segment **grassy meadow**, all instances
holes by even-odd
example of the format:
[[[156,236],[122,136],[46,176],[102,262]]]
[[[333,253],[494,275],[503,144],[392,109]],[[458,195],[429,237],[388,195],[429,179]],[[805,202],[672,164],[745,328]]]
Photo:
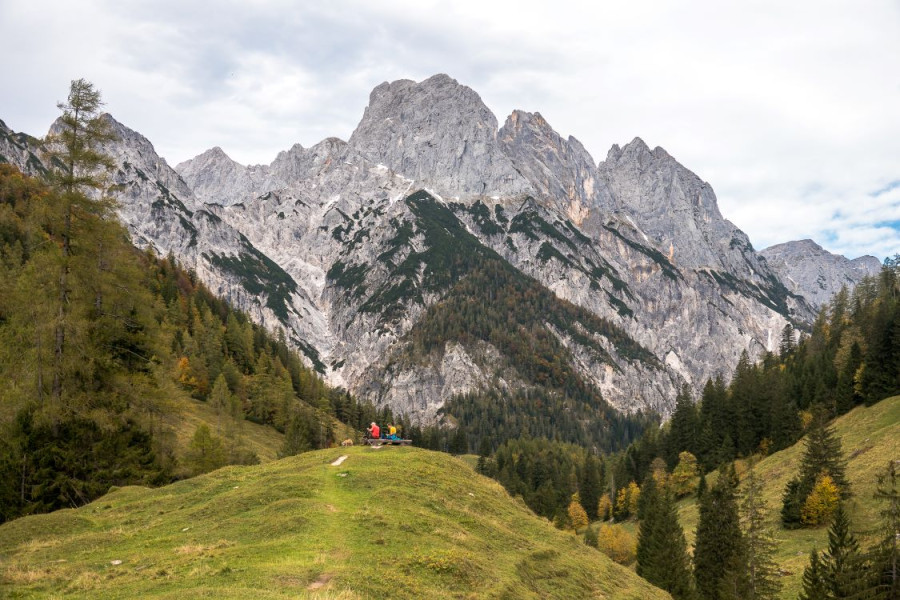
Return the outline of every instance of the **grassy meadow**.
[[[848,503],[854,531],[861,541],[865,541],[865,534],[877,526],[880,507],[872,498],[876,487],[876,474],[884,469],[890,460],[900,460],[900,395],[882,401],[871,407],[858,407],[835,421],[833,425],[842,442],[843,453],[848,460],[846,472],[852,487],[853,496]],[[786,530],[781,527],[780,516],[782,493],[788,481],[797,474],[805,445],[802,439],[798,444],[764,458],[756,466],[757,473],[764,483],[764,498],[769,511],[769,521],[779,548],[775,560],[784,573],[782,598],[795,599],[800,591],[802,574],[812,548],[827,549],[827,526],[811,529]],[[693,543],[698,519],[697,498],[691,497],[679,503],[679,516],[690,547]],[[740,461],[737,466],[739,473],[746,471],[746,464]],[[712,484],[714,474],[707,480]]]
[[[321,450],[253,467],[232,467],[156,489],[133,487],[118,489],[82,508],[17,519],[0,527],[0,596],[14,598],[181,598],[185,597],[258,598],[564,598],[656,599],[669,597],[570,534],[555,529],[511,497],[496,483],[476,474],[469,465],[449,455],[413,448],[354,448]],[[348,455],[340,466],[331,465],[340,455]]]

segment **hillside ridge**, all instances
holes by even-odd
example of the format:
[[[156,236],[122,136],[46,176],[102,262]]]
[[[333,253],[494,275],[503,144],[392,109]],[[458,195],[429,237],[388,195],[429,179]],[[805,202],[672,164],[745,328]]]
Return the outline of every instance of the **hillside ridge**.
[[[65,593],[69,597],[172,597],[179,594],[202,593],[231,597],[284,598],[317,591],[346,599],[388,596],[394,598],[469,597],[661,599],[670,597],[568,534],[539,519],[492,481],[477,475],[464,462],[448,455],[412,448],[338,448],[313,452],[255,467],[230,467],[158,489],[120,488],[86,507],[19,519],[0,527],[0,553],[4,558],[0,590],[39,594]],[[330,466],[339,455],[349,455],[342,465]]]

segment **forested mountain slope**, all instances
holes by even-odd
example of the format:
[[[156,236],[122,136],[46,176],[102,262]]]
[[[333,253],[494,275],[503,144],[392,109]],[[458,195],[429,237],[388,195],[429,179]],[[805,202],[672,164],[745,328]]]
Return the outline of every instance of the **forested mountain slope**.
[[[847,459],[846,473],[850,482],[852,495],[847,504],[852,523],[852,530],[865,546],[881,534],[879,527],[879,512],[888,508],[873,498],[877,485],[876,475],[883,472],[889,461],[900,461],[900,396],[894,396],[869,407],[859,407],[834,421],[834,431],[840,439],[844,455]],[[780,516],[783,492],[788,481],[796,476],[804,450],[803,440],[796,444],[762,459],[755,467],[757,475],[764,483],[763,494],[767,511],[766,523],[774,531],[777,544],[775,561],[784,574],[781,598],[794,600],[799,592],[803,571],[809,560],[809,552],[813,548],[823,551],[828,548],[827,527],[787,530],[782,528]],[[679,518],[688,538],[692,541],[698,520],[696,499],[692,498],[681,502]],[[745,468],[744,463],[739,463],[741,470]]]
[[[231,463],[252,463],[330,444],[352,433],[377,416],[374,407],[362,407],[345,393],[328,387],[288,346],[211,293],[192,273],[179,268],[172,257],[162,258],[135,249],[124,230],[104,204],[81,196],[77,205],[66,205],[57,189],[23,175],[11,165],[0,165],[0,300],[0,478],[0,521],[30,513],[81,505],[106,492],[110,485],[159,484]],[[67,206],[70,213],[71,228],[66,227]]]
[[[616,330],[612,337],[579,323],[577,334],[550,322],[532,325],[549,333],[564,350],[563,367],[594,388],[592,405],[609,404],[621,412],[649,409],[667,413],[682,382],[698,386],[708,378],[731,370],[743,349],[756,356],[773,347],[785,323],[808,324],[814,316],[803,298],[790,293],[751,248],[744,234],[720,215],[712,188],[661,149],[651,150],[639,139],[612,151],[599,165],[574,138],[561,138],[539,114],[515,111],[501,128],[475,91],[442,74],[424,81],[385,83],[374,90],[360,124],[347,143],[331,138],[308,149],[296,144],[268,165],[242,167],[216,148],[172,170],[143,136],[108,118],[117,138],[102,146],[116,165],[112,177],[119,216],[136,244],[176,258],[209,286],[271,330],[284,327],[287,337],[328,380],[424,422],[433,422],[439,408],[463,395],[522,394],[535,387],[557,404],[567,398],[519,373],[496,374],[521,358],[483,338],[475,346],[447,338],[422,362],[392,359],[404,355],[406,340],[455,317],[450,311],[430,310],[454,289],[464,289],[471,272],[449,263],[425,214],[412,208],[408,199],[429,197],[449,221],[443,237],[452,245],[486,248],[559,299],[575,305]],[[24,169],[39,170],[30,157],[41,155],[31,139],[5,130],[0,156]],[[624,338],[639,354],[620,355]],[[530,324],[509,322],[506,335]],[[431,325],[418,324],[428,314]]]

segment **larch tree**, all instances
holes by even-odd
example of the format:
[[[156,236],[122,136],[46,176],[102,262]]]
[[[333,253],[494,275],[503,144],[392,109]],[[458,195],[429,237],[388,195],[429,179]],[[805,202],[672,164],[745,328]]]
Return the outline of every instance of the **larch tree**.
[[[100,144],[116,139],[108,122],[99,112],[102,105],[100,91],[84,79],[72,80],[67,102],[57,103],[62,115],[54,126],[54,130],[45,141],[51,168],[48,177],[50,184],[56,189],[61,202],[62,224],[60,228],[61,254],[58,276],[57,304],[54,339],[54,365],[52,377],[52,397],[57,405],[61,404],[67,359],[66,337],[72,331],[69,319],[72,304],[70,300],[71,290],[70,276],[74,253],[73,238],[77,220],[92,216],[105,216],[111,207],[109,203],[92,199],[89,194],[104,187],[104,180],[100,173],[113,167],[111,159],[99,149]]]

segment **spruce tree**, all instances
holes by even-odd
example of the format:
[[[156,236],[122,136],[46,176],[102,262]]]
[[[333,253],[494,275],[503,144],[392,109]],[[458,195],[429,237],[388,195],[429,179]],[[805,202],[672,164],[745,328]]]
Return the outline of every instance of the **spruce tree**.
[[[700,501],[699,510],[699,522],[697,527],[694,554],[694,571],[698,594],[704,600],[720,600],[723,582],[729,571],[742,569],[745,552],[740,526],[736,497],[737,480],[732,467],[722,469],[715,485],[704,494]]]
[[[831,597],[827,586],[825,580],[824,568],[817,552],[814,548],[810,554],[810,558],[809,563],[804,570],[802,581],[802,590],[797,600],[829,600]]]
[[[850,496],[850,485],[845,474],[846,463],[841,447],[841,440],[836,434],[833,428],[827,427],[823,415],[819,414],[813,421],[805,441],[805,447],[800,467],[800,477],[801,487],[805,497],[813,488],[817,479],[823,472],[828,474],[840,491],[841,496],[844,500]]]
[[[781,586],[778,576],[778,570],[773,558],[776,548],[776,543],[765,522],[765,503],[762,496],[763,483],[757,475],[752,461],[745,482],[744,495],[740,506],[744,544],[746,556],[746,576],[747,584],[745,600],[771,600],[778,597]]]
[[[803,491],[800,479],[796,476],[787,483],[782,496],[781,522],[785,529],[797,529],[802,527],[802,521],[801,514],[806,495]]]
[[[478,473],[488,476],[493,476],[492,467],[490,463],[491,447],[489,438],[485,435],[481,439],[479,447],[478,459],[476,469]]]
[[[691,585],[690,565],[684,533],[678,521],[674,498],[668,491],[659,489],[651,475],[646,479],[640,499],[638,512],[641,518],[638,536],[636,573],[654,585],[669,592],[677,600],[692,599],[696,597]]]
[[[884,472],[878,475],[878,484],[874,497],[883,505],[880,514],[880,538],[869,554],[872,568],[866,591],[874,598],[879,600],[900,598],[900,544],[898,544],[898,533],[900,533],[900,492],[898,484],[897,461],[890,460]]]
[[[590,453],[587,453],[584,462],[578,487],[580,501],[590,521],[598,519],[597,510],[602,489],[602,465],[599,460]]]
[[[685,383],[676,397],[676,403],[669,426],[669,431],[666,441],[667,464],[670,470],[675,467],[680,453],[686,451],[696,456],[698,449],[699,423],[699,417],[692,398],[690,387]]]
[[[781,334],[781,340],[779,346],[779,356],[782,361],[786,361],[789,356],[793,354],[796,349],[795,334],[795,330],[792,324],[789,322],[784,327]]]
[[[850,531],[851,522],[843,504],[840,504],[835,513],[828,535],[829,544],[827,553],[823,554],[822,561],[824,580],[830,597],[836,599],[853,598],[859,590],[859,586],[863,584],[864,580],[863,562],[857,539]]]

